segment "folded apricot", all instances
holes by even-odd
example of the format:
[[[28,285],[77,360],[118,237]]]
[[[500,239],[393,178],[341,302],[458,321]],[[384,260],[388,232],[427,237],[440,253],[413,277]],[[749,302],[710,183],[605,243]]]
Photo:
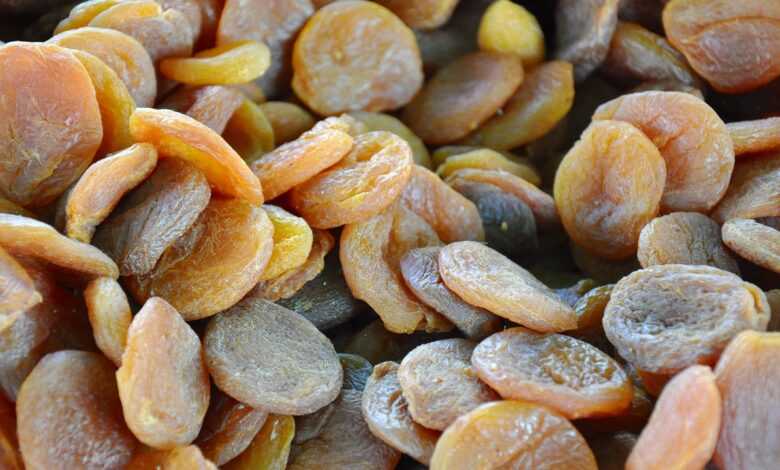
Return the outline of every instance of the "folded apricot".
[[[780,272],[780,231],[772,227],[751,219],[731,219],[722,225],[722,232],[723,242],[732,250],[744,258],[758,265],[775,272]]]
[[[254,41],[237,41],[201,51],[190,57],[174,57],[161,60],[159,65],[161,73],[169,79],[192,85],[218,85],[246,83],[262,75],[268,68],[270,64],[270,51],[264,44]]]
[[[104,277],[92,280],[86,287],[83,295],[96,344],[100,350],[107,357],[117,366],[121,365],[122,357],[127,341],[127,337],[132,318],[132,312],[126,295],[122,288],[116,280]]]
[[[295,421],[292,416],[269,415],[260,431],[256,435],[246,450],[234,459],[221,467],[226,470],[246,470],[269,469],[279,469],[286,468],[288,460],[293,437],[295,433]]]
[[[273,250],[267,266],[261,277],[261,281],[270,280],[290,270],[294,270],[305,263],[312,249],[313,233],[305,220],[290,213],[281,208],[265,204],[264,209],[274,227],[273,234]]]

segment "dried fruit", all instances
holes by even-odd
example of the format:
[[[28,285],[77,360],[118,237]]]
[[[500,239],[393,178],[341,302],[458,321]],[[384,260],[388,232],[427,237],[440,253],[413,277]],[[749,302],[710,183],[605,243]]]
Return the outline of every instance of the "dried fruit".
[[[739,155],[772,150],[780,147],[780,117],[773,117],[757,120],[734,122],[725,124],[731,136],[733,143],[735,155]]]
[[[221,466],[237,457],[249,447],[268,418],[268,413],[251,407],[237,401],[222,393],[218,393],[211,397],[209,408],[206,414],[200,434],[195,442],[202,452],[205,458]]]
[[[128,332],[132,319],[132,312],[126,296],[122,288],[116,280],[104,277],[95,279],[88,284],[83,293],[89,319],[97,346],[117,367],[121,366],[122,357],[127,341]]]
[[[535,185],[541,185],[541,179],[537,171],[530,165],[513,161],[496,151],[486,148],[478,148],[476,149],[454,155],[448,157],[437,167],[436,172],[441,178],[446,178],[459,170],[471,168],[475,169],[496,170],[504,171],[524,179]]]
[[[313,232],[303,219],[275,206],[265,205],[264,209],[274,227],[273,236],[273,252],[266,268],[261,277],[261,281],[270,280],[290,270],[294,270],[306,262],[312,248],[313,238]]]
[[[60,21],[54,31],[55,35],[65,31],[87,26],[92,19],[100,13],[108,9],[121,2],[123,0],[90,0],[74,6],[70,11],[67,17]]]
[[[126,470],[144,470],[149,469],[182,470],[217,470],[216,465],[205,458],[199,448],[195,445],[190,445],[183,447],[178,447],[168,450],[157,450],[149,448],[145,448],[135,454],[132,461],[127,465]]]
[[[432,164],[429,153],[425,145],[420,138],[415,135],[404,123],[397,118],[389,114],[360,111],[354,111],[349,113],[349,115],[363,124],[368,132],[375,131],[383,131],[392,132],[406,141],[412,150],[414,163],[426,168],[430,168]]]
[[[772,227],[751,219],[732,219],[723,224],[722,230],[723,242],[737,254],[753,263],[775,272],[780,272],[780,231]]]
[[[246,83],[262,75],[270,65],[270,51],[264,44],[254,41],[238,41],[221,45],[214,48],[201,51],[190,57],[174,57],[161,60],[159,65],[160,71],[166,78],[191,85],[221,85]]]
[[[172,93],[158,107],[176,111],[188,115],[211,129],[218,134],[223,134],[229,121],[245,100],[243,96],[238,90],[224,86],[205,86],[201,87],[183,87]]]
[[[246,450],[240,455],[226,464],[222,468],[226,470],[282,470],[286,468],[292,441],[295,431],[295,420],[289,416],[269,415],[262,428],[256,435]]]
[[[780,216],[780,156],[780,152],[757,155],[753,157],[740,159],[735,166],[729,187],[721,201],[710,214],[716,222],[722,223],[734,218],[751,218],[775,216]]]
[[[23,266],[19,264],[14,257],[7,253],[4,249],[0,248],[0,332],[16,320],[17,316],[38,304],[43,300],[41,295],[36,289],[35,285]]]
[[[315,125],[315,121],[314,117],[301,107],[293,103],[289,103],[281,101],[270,101],[259,105],[262,111],[273,129],[276,144],[281,145],[296,139]]]
[[[223,133],[223,137],[247,163],[252,163],[266,153],[274,149],[276,144],[274,130],[260,107],[251,100],[245,99],[235,111],[227,123]]]
[[[410,28],[424,30],[437,28],[448,22],[459,0],[379,0],[378,2],[390,10],[406,23]]]
[[[499,0],[492,3],[485,12],[481,20],[478,33],[478,43],[481,50],[493,52],[512,54],[519,56],[526,67],[532,67],[544,60],[545,52],[544,37],[543,32],[536,18],[525,8],[508,0]]]
[[[618,0],[563,0],[558,3],[555,17],[557,50],[555,54],[556,58],[572,63],[574,67],[574,74],[577,82],[581,82],[591,74],[604,60],[607,56],[611,40],[617,24]]]

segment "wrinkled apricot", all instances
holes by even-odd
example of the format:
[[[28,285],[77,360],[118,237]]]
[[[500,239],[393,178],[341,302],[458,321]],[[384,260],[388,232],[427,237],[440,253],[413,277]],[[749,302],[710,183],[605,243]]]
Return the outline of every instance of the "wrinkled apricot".
[[[780,152],[773,152],[740,159],[735,166],[732,178],[726,193],[711,215],[716,222],[723,223],[734,218],[750,218],[780,216]]]
[[[222,134],[231,118],[244,101],[244,97],[238,90],[223,86],[204,86],[202,87],[183,87],[171,94],[161,103],[159,107],[173,110],[188,115],[211,129],[218,134]]]
[[[493,52],[512,54],[519,56],[526,67],[531,67],[544,60],[545,48],[543,32],[536,18],[525,8],[508,0],[499,0],[492,3],[487,9],[481,19],[478,34],[478,43],[481,50]]]
[[[127,337],[132,318],[132,312],[126,296],[122,288],[116,280],[103,277],[91,281],[86,287],[83,295],[96,345],[117,367],[121,365],[122,357],[127,341]]]
[[[296,94],[310,108],[320,115],[331,115],[353,110],[378,112],[396,109],[408,103],[419,90],[423,82],[422,64],[418,47],[413,33],[400,19],[387,9],[372,2],[354,0],[345,2],[335,2],[320,9],[308,20],[295,41],[292,59],[293,73],[292,86]]]
[[[248,163],[252,163],[266,153],[274,149],[276,145],[274,130],[261,108],[251,100],[245,99],[237,108],[227,123],[222,134],[227,143]]]
[[[270,280],[290,270],[296,269],[305,263],[312,249],[313,237],[313,232],[304,219],[296,216],[278,207],[270,205],[262,206],[274,226],[273,235],[273,251],[267,266],[260,279],[261,281]]]
[[[237,41],[201,51],[190,57],[174,57],[161,60],[159,66],[161,74],[170,79],[192,85],[221,85],[246,83],[262,75],[268,68],[270,64],[270,52],[267,46],[261,43],[253,41]]]
[[[125,469],[127,470],[145,470],[150,469],[173,470],[217,470],[216,465],[204,457],[200,449],[195,445],[190,445],[183,447],[178,447],[168,450],[157,450],[149,448],[144,449],[134,455],[132,460]]]
[[[202,452],[205,458],[221,466],[235,458],[247,449],[263,426],[269,415],[265,411],[254,409],[221,393],[211,396],[209,407],[204,420],[203,426],[195,442]]]
[[[378,2],[393,12],[411,28],[422,30],[434,29],[448,22],[459,0],[379,0]]]
[[[620,280],[613,290],[603,318],[603,324],[606,335],[622,357],[643,371],[656,374],[672,374],[688,366],[696,364],[713,364],[731,339],[744,329],[765,329],[770,315],[766,297],[761,290],[729,272],[707,266],[670,265],[654,266],[636,271]]]
[[[780,117],[770,117],[770,118],[748,121],[743,121],[728,123],[726,126],[731,136],[736,156],[757,152],[772,150],[780,147]]]
[[[54,35],[58,34],[62,32],[87,26],[92,19],[100,13],[123,1],[121,0],[91,0],[75,5],[69,12],[67,17],[60,21],[54,30]]]
[[[403,115],[404,122],[427,144],[445,144],[453,142],[466,136],[495,114],[515,92],[523,81],[523,67],[519,58],[511,55],[486,52],[477,52],[461,57],[440,70],[429,80],[421,91],[405,109]]]
[[[148,300],[133,319],[128,332],[126,349],[122,357],[122,366],[115,372],[125,420],[135,436],[143,443],[159,449],[168,449],[189,444],[197,437],[207,410],[210,396],[210,383],[199,338],[173,307],[162,299],[154,297]]]
[[[619,0],[563,0],[557,4],[555,17],[557,50],[555,54],[556,58],[572,63],[574,67],[574,75],[577,82],[584,80],[602,63],[607,56],[611,40],[617,24],[617,17]]]
[[[364,124],[368,132],[375,131],[385,131],[393,133],[405,140],[409,145],[412,151],[414,163],[427,168],[431,168],[431,162],[429,153],[425,145],[420,138],[415,135],[401,120],[389,114],[360,111],[354,111],[349,113],[350,116]]]
[[[477,149],[454,155],[448,157],[437,167],[436,172],[440,177],[445,179],[457,171],[463,169],[469,169],[500,170],[514,175],[524,179],[537,186],[541,184],[541,178],[536,170],[530,165],[513,161],[496,151],[486,148],[477,148]]]
[[[594,288],[590,290],[577,300],[573,307],[577,316],[577,329],[569,332],[570,336],[571,335],[590,342],[604,337],[602,322],[604,312],[611,297],[611,293],[614,288],[614,284],[608,284]]]
[[[295,420],[289,416],[269,415],[262,428],[256,435],[246,450],[240,455],[221,467],[226,470],[281,470],[286,468],[292,441],[295,431]]]
[[[43,300],[41,295],[36,289],[35,285],[23,266],[12,256],[0,247],[0,330],[4,329],[16,320],[17,316],[38,304]]]
[[[780,272],[780,231],[772,227],[751,219],[732,219],[723,224],[722,230],[723,242],[732,250],[742,257],[760,266],[775,272]]]
[[[681,83],[675,80],[662,80],[660,81],[646,81],[635,87],[630,90],[630,93],[635,93],[647,91],[674,91],[687,93],[692,95],[701,100],[705,99],[702,89]]]
[[[259,104],[260,108],[272,127],[276,145],[280,145],[295,140],[315,125],[315,119],[310,113],[301,107],[295,104],[282,101],[270,101],[265,103]]]

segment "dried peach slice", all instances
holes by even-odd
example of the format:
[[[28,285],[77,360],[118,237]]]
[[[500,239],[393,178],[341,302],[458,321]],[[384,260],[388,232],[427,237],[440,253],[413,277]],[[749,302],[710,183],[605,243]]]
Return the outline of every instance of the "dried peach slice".
[[[288,271],[296,269],[305,263],[311,251],[313,242],[313,232],[305,220],[292,214],[277,206],[265,205],[263,207],[274,227],[273,234],[273,251],[267,266],[260,279],[262,281],[270,280]]]
[[[86,287],[83,294],[91,327],[98,347],[117,367],[121,365],[122,357],[127,341],[128,332],[132,319],[132,312],[124,291],[117,281],[113,279],[103,277],[92,280]]]
[[[240,84],[248,82],[262,75],[268,68],[270,64],[270,53],[268,47],[261,43],[253,41],[237,41],[199,52],[191,57],[168,58],[161,61],[159,65],[161,73],[168,78],[183,83],[194,85]]]

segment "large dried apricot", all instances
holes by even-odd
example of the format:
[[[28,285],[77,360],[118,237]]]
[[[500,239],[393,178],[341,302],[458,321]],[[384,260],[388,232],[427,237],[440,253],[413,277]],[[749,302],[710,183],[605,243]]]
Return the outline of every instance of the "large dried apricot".
[[[734,218],[750,218],[780,216],[780,152],[774,152],[767,154],[762,154],[739,160],[735,166],[729,187],[721,201],[710,214],[716,222],[722,223]]]
[[[243,102],[244,98],[240,91],[229,87],[214,85],[216,86],[190,87],[183,87],[166,97],[159,107],[173,110],[190,116],[208,127],[218,134],[222,134],[231,118]]]
[[[161,60],[159,66],[161,74],[172,80],[192,85],[240,84],[248,82],[262,75],[268,68],[270,64],[270,51],[264,44],[253,41],[237,41],[199,52],[191,57],[173,57]]]
[[[772,150],[780,147],[780,117],[771,117],[763,119],[728,123],[726,126],[731,136],[733,142],[735,155],[739,156],[743,154]]]
[[[775,272],[780,272],[780,231],[772,227],[751,219],[732,219],[723,224],[722,230],[723,242],[732,250],[744,258],[755,264]]]
[[[218,393],[212,395],[202,428],[196,442],[205,457],[216,464],[221,466],[235,458],[248,448],[268,417],[268,413],[239,402],[224,394]]]
[[[109,278],[97,278],[89,283],[84,290],[84,298],[96,345],[117,367],[121,365],[123,353],[126,345],[128,332],[132,319],[132,312],[126,296],[122,288],[116,280]]]
[[[313,233],[311,228],[307,225],[305,220],[292,214],[277,206],[265,205],[264,209],[274,227],[273,234],[273,251],[267,266],[260,279],[262,281],[270,280],[279,276],[288,271],[296,269],[305,263],[311,251],[313,242]]]
[[[492,3],[487,9],[481,19],[478,34],[478,43],[481,50],[502,53],[513,54],[519,56],[526,67],[531,67],[544,60],[545,48],[543,32],[536,18],[525,8],[508,0],[499,0]]]
[[[293,438],[295,434],[295,420],[289,416],[269,415],[260,431],[256,435],[246,450],[239,456],[221,467],[225,470],[282,470],[286,468]]]
[[[557,45],[556,58],[573,63],[575,79],[579,82],[588,77],[603,61],[607,56],[611,40],[617,24],[617,17],[619,0],[563,0],[557,3],[556,16],[556,41]]]

